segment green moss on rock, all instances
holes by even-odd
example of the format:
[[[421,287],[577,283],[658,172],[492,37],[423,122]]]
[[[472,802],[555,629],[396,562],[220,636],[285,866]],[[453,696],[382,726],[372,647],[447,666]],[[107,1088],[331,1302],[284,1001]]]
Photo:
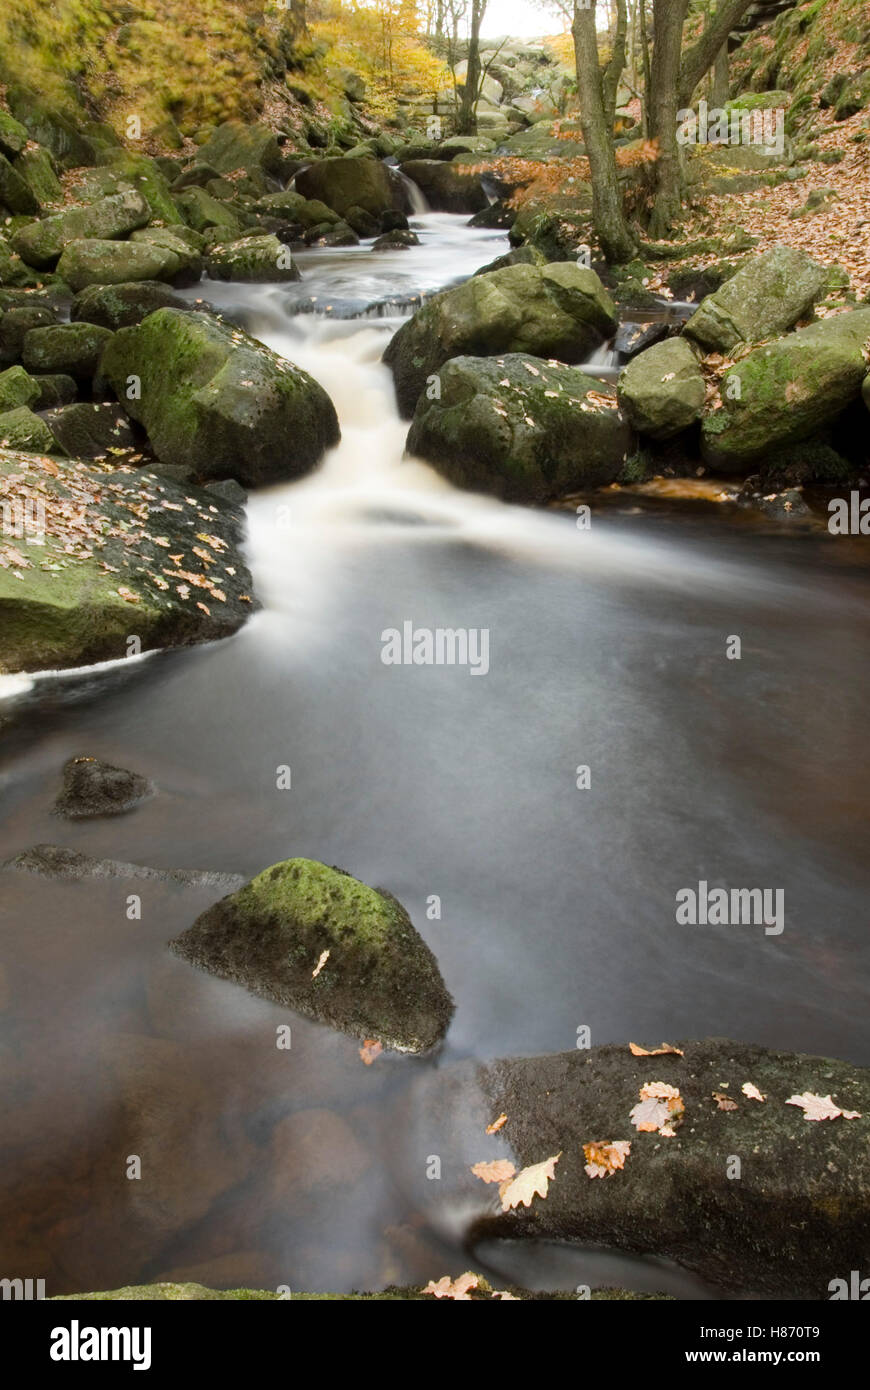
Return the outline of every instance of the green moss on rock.
[[[426,1052],[442,1041],[454,1009],[432,952],[415,930],[405,909],[390,895],[371,888],[342,871],[311,860],[291,859],[264,871],[243,888],[207,911],[170,946],[177,955],[217,975],[244,985],[251,991],[359,1038],[374,1038],[397,1051]]]

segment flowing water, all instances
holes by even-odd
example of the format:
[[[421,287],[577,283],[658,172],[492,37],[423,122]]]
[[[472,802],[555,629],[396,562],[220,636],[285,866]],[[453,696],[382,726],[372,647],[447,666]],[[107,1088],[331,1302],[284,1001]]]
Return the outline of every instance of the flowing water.
[[[342,1290],[421,1280],[469,1267],[462,1233],[492,1196],[468,1193],[464,1117],[430,1114],[425,1100],[436,1072],[464,1061],[573,1048],[584,1024],[597,1044],[720,1035],[870,1062],[866,855],[868,610],[866,578],[831,538],[774,537],[714,516],[619,506],[595,512],[588,531],[571,514],[516,508],[455,490],[422,463],[402,457],[405,434],[380,357],[404,309],[505,250],[505,238],[468,229],[458,217],[419,218],[422,247],[380,255],[366,247],[303,253],[301,283],[277,287],[207,285],[208,300],[319,379],[337,404],[343,441],[312,477],[251,496],[248,552],[262,609],[234,639],[66,676],[6,682],[1,859],[35,842],[60,842],[90,854],[152,865],[252,874],[293,854],[323,859],[397,895],[435,952],[458,1009],[444,1049],[435,1060],[384,1056],[364,1067],[352,1041],[191,969],[164,948],[220,892],[114,879],[70,884],[2,874],[0,1009],[5,1116],[0,1139],[3,1274],[47,1278],[50,1293],[103,1288],[171,1275],[214,1284]],[[709,1291],[680,1271],[618,1255],[508,1246],[477,1252],[477,1263],[538,1288],[608,1281],[703,1298]],[[64,760],[87,753],[152,776],[162,793],[126,818],[58,823],[50,810]],[[785,930],[675,924],[675,892],[699,882],[785,889]],[[489,668],[383,665],[381,632],[404,625],[489,630]],[[127,894],[142,892],[142,921],[127,920]],[[442,1181],[426,1179],[430,1155],[442,1157]],[[742,660],[725,658],[730,636],[742,637]],[[276,1047],[276,1029],[290,1023],[292,1048]],[[276,789],[280,766],[292,767],[292,788]],[[591,768],[591,787],[577,789],[577,766]],[[127,1178],[131,1155],[142,1160],[141,1179]]]

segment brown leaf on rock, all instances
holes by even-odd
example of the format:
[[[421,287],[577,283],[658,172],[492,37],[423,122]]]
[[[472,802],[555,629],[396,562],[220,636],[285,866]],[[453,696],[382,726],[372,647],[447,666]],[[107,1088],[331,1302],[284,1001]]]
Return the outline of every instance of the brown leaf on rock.
[[[561,1156],[561,1152],[537,1164],[526,1167],[511,1180],[502,1184],[499,1189],[503,1211],[507,1211],[521,1205],[529,1208],[535,1195],[547,1198],[549,1182],[555,1178],[555,1167]]]
[[[383,1051],[383,1045],[379,1040],[371,1039],[366,1039],[359,1051],[359,1055],[366,1066],[372,1065],[376,1059]]]
[[[712,1099],[717,1102],[718,1109],[725,1111],[733,1111],[738,1109],[738,1103],[722,1091],[712,1092]]]
[[[479,1276],[469,1271],[452,1281],[449,1276],[444,1276],[437,1281],[430,1280],[429,1284],[421,1291],[425,1294],[430,1294],[439,1299],[445,1298],[457,1301],[471,1301],[471,1291],[477,1288],[480,1282]]]
[[[675,1046],[664,1042],[660,1047],[652,1049],[647,1049],[630,1041],[629,1047],[632,1054],[637,1057],[644,1056],[673,1055],[683,1056],[684,1052]]]
[[[477,1177],[486,1183],[501,1183],[509,1182],[516,1174],[515,1166],[510,1160],[502,1159],[487,1161],[481,1161],[471,1167],[471,1172]]]
[[[843,1110],[834,1103],[831,1096],[821,1096],[807,1091],[799,1095],[793,1095],[784,1103],[802,1108],[804,1112],[804,1118],[809,1121],[834,1120],[841,1117],[845,1119],[861,1118],[861,1113],[856,1111]]]
[[[631,1148],[631,1141],[599,1141],[584,1144],[583,1149],[586,1160],[585,1171],[590,1178],[611,1177],[617,1171],[623,1168]]]
[[[667,1137],[675,1137],[674,1125],[680,1121],[685,1109],[683,1101],[678,1089],[662,1082],[650,1082],[642,1086],[639,1091],[639,1103],[635,1105],[630,1113],[630,1120],[640,1132],[657,1132]]]
[[[502,1113],[497,1119],[486,1127],[486,1134],[493,1134],[499,1131],[505,1124],[508,1118],[506,1113]]]

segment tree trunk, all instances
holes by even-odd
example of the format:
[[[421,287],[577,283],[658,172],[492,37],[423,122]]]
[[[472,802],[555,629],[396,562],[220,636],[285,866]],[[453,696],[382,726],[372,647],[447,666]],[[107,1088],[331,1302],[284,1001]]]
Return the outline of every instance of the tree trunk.
[[[284,27],[293,44],[308,36],[306,0],[289,0]]]
[[[574,44],[583,136],[590,166],[593,195],[593,225],[605,257],[609,263],[626,263],[636,254],[637,246],[626,221],[616,165],[612,118],[608,120],[598,54],[595,5],[594,0],[590,6],[575,5],[572,29]]]
[[[728,101],[730,93],[730,80],[728,47],[726,41],[720,49],[712,69],[711,98],[711,105],[715,108],[723,108]]]
[[[476,135],[476,110],[481,79],[479,34],[486,7],[486,0],[471,0],[471,22],[466,76],[457,121],[457,130],[459,134]]]
[[[611,58],[604,75],[602,85],[605,113],[612,133],[616,110],[619,85],[626,63],[627,25],[627,15],[626,0],[617,0],[616,9],[616,16],[613,33]]]
[[[705,25],[700,37],[684,56],[680,67],[678,83],[678,104],[680,108],[689,108],[696,88],[714,64],[720,52],[727,43],[729,34],[745,13],[752,0],[719,0],[718,6]]]
[[[678,90],[682,34],[690,0],[653,0],[654,40],[651,68],[650,134],[658,143],[658,161],[656,169],[656,192],[650,230],[654,238],[671,238],[681,215],[682,205],[682,180],[677,131]]]
[[[647,0],[638,0],[639,9],[640,36],[643,72],[642,132],[644,139],[651,139],[651,130],[650,107],[652,87],[650,46],[647,13]]]

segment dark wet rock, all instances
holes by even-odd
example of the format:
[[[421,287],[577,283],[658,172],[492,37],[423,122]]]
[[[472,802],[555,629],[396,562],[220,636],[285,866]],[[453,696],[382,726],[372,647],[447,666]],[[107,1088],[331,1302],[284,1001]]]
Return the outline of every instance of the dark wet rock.
[[[21,355],[25,335],[31,328],[49,326],[57,320],[55,314],[46,307],[36,305],[32,307],[23,306],[7,310],[0,318],[0,362],[17,362]]]
[[[510,230],[517,216],[516,210],[512,208],[501,199],[498,199],[475,214],[469,221],[471,227],[498,230]]]
[[[506,1146],[518,1169],[562,1152],[547,1198],[509,1213],[481,1217],[470,1234],[473,1241],[489,1234],[514,1239],[549,1239],[672,1259],[719,1289],[747,1296],[829,1299],[829,1280],[865,1266],[870,1240],[870,1151],[866,1139],[870,1108],[870,1071],[842,1061],[777,1051],[721,1039],[681,1043],[686,1055],[634,1058],[626,1046],[610,1045],[589,1050],[497,1062],[480,1070],[478,1083],[493,1117],[505,1111],[510,1119],[489,1156],[502,1157]],[[656,1080],[680,1089],[686,1116],[672,1138],[635,1131],[629,1118],[641,1086]],[[628,1139],[632,1146],[624,1169],[608,1179],[590,1180],[584,1170],[584,1143]],[[811,1122],[787,1099],[807,1091],[832,1097],[843,1108],[861,1112],[862,1119]],[[712,1097],[714,1091],[733,1096],[737,1110],[720,1110]],[[767,1099],[762,1104],[741,1094],[744,1082],[753,1083]],[[740,1178],[729,1178],[729,1155],[740,1159]]]
[[[13,215],[35,216],[40,212],[40,206],[31,189],[14,166],[4,155],[0,152],[0,205],[6,208]]]
[[[213,280],[253,283],[262,283],[292,281],[300,279],[300,273],[287,248],[273,234],[247,237],[212,248],[205,258],[206,274]]]
[[[178,295],[164,282],[143,280],[109,285],[90,285],[78,293],[71,309],[71,320],[93,323],[113,331],[134,325],[158,309],[168,307],[183,310],[190,308],[189,302]],[[4,325],[0,321],[0,335]]]
[[[197,160],[176,176],[171,185],[171,192],[180,193],[188,188],[197,186],[205,188],[210,182],[219,176],[217,171],[212,165],[201,160]]]
[[[203,233],[211,228],[218,228],[237,237],[242,235],[242,220],[226,204],[198,186],[193,186],[175,196],[175,202],[186,223],[197,232]]]
[[[480,175],[461,165],[437,160],[409,160],[400,166],[402,173],[418,185],[433,211],[475,214],[488,207],[489,201],[481,183]]]
[[[409,249],[420,244],[420,239],[412,230],[395,230],[384,234],[377,238],[373,244],[372,251],[386,251],[394,249]]]
[[[63,785],[54,807],[56,813],[70,819],[110,816],[127,813],[155,794],[156,788],[150,780],[126,769],[119,768],[92,757],[79,757],[68,760],[63,769]]]
[[[135,229],[146,225],[151,215],[149,205],[139,192],[129,191],[105,198],[86,206],[75,206],[24,226],[12,238],[13,248],[28,265],[41,269],[55,266],[66,246],[72,242],[84,239],[110,240],[125,236]]]
[[[358,236],[346,222],[340,220],[334,223],[328,223],[310,228],[305,232],[304,237],[305,242],[310,245],[340,247],[360,244]]]
[[[668,336],[668,325],[664,322],[626,322],[621,323],[613,343],[614,351],[626,357],[634,357]]]
[[[360,207],[352,206],[345,211],[344,220],[360,238],[366,239],[378,236],[382,226],[382,220]]]
[[[743,488],[737,499],[738,505],[758,511],[771,520],[791,522],[804,522],[813,516],[799,488],[789,488],[781,492],[769,493],[761,493],[753,488]]]
[[[728,352],[741,343],[754,343],[784,333],[812,312],[814,305],[822,296],[827,280],[827,271],[803,251],[787,246],[779,246],[752,258],[718,290],[704,300],[685,328],[686,335],[696,340],[708,351]]]
[[[860,398],[867,371],[867,345],[870,340],[870,308],[860,308],[818,322],[754,350],[725,373],[720,386],[721,407],[706,414],[701,428],[704,457],[711,465],[733,473],[747,473],[763,456],[816,434]]]
[[[306,198],[320,200],[341,217],[351,208],[358,207],[377,217],[390,208],[406,211],[408,206],[407,192],[401,181],[392,169],[377,160],[364,157],[341,157],[319,161],[296,175],[295,189]]]
[[[0,481],[13,476],[25,496],[39,496],[45,508],[46,534],[38,555],[16,568],[0,569],[0,673],[66,668],[126,657],[133,650],[147,650],[217,639],[238,631],[253,610],[251,577],[239,548],[241,514],[197,487],[179,487],[150,473],[96,470],[80,460],[55,459],[48,467],[38,455],[0,449]]]
[[[433,297],[394,335],[383,357],[392,370],[401,414],[409,419],[430,378],[452,357],[524,352],[569,363],[581,362],[618,327],[614,307],[596,273],[571,263],[540,266],[519,265],[473,278],[463,284]]]
[[[57,443],[67,455],[84,459],[110,458],[110,450],[132,449],[136,441],[128,418],[116,404],[104,402],[76,402],[46,411],[45,421]]]
[[[70,404],[75,401],[78,391],[77,383],[72,377],[66,374],[59,373],[36,376],[32,379],[38,387],[39,393],[32,407],[38,411],[46,410]]]
[[[0,866],[3,870],[26,872],[45,878],[69,881],[81,881],[91,879],[133,879],[160,882],[184,887],[214,889],[229,892],[235,891],[243,885],[244,879],[240,876],[205,870],[163,869],[108,859],[100,859],[62,847],[43,844],[22,851]]]
[[[29,330],[24,339],[22,354],[23,365],[32,372],[57,373],[69,375],[78,380],[92,378],[96,373],[101,354],[113,337],[109,329],[89,323],[54,324]]]
[[[161,308],[137,326],[118,330],[102,359],[101,370],[132,417],[144,426],[157,456],[166,463],[188,465],[202,479],[233,477],[245,487],[298,477],[313,468],[327,449],[339,441],[336,412],[325,390],[306,373],[234,327],[221,324],[208,315]],[[125,387],[131,374],[139,378],[142,397],[128,401]]]
[[[434,956],[414,928],[404,908],[391,895],[372,889],[340,870],[310,860],[292,859],[264,871],[237,893],[208,910],[170,946],[176,954],[222,978],[233,980],[262,996],[360,1038],[372,1038],[400,1051],[425,1053],[444,1038],[454,1007],[443,981]]]
[[[380,215],[380,233],[385,234],[396,231],[406,231],[410,230],[408,218],[404,212],[396,209],[388,209]]]
[[[681,338],[672,338],[651,347],[635,356],[619,375],[618,390],[620,404],[630,424],[641,433],[660,440],[668,439],[689,428],[700,419],[706,396],[706,386],[697,355],[687,341]]]
[[[511,354],[496,358],[457,357],[447,362],[438,373],[439,393],[421,395],[407,440],[407,451],[432,463],[443,475],[459,486],[491,493],[512,501],[541,501],[614,482],[623,466],[632,434],[617,407],[615,395],[580,370],[522,354]]]

